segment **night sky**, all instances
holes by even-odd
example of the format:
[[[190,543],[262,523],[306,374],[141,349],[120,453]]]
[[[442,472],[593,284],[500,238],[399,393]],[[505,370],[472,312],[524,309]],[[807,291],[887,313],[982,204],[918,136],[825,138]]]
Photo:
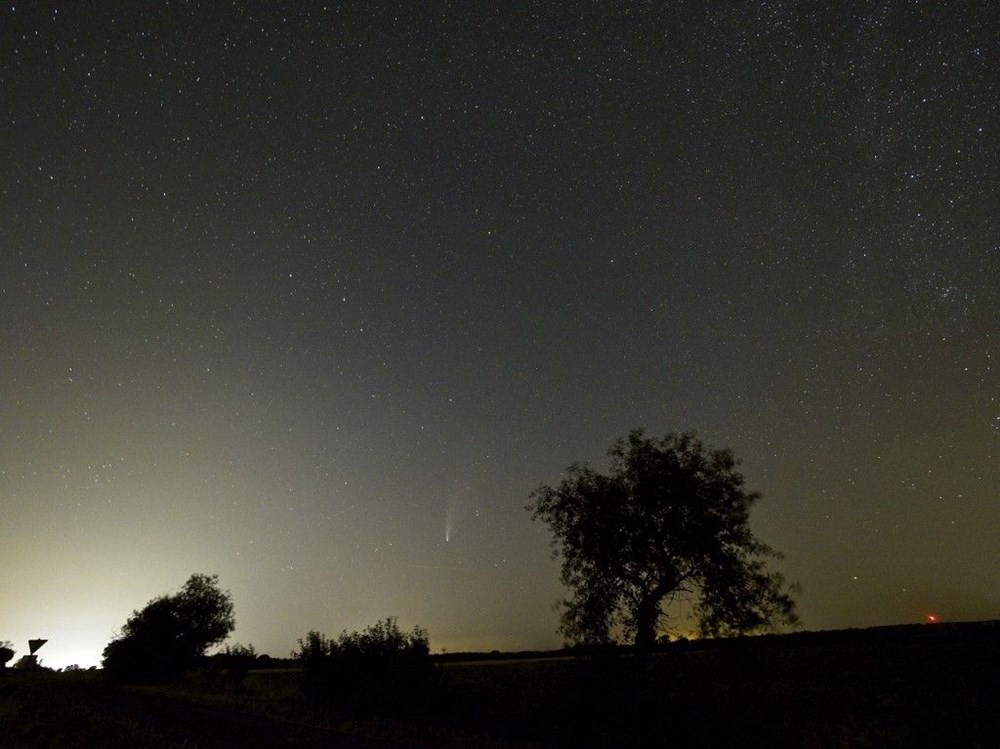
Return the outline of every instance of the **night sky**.
[[[1000,100],[997,17],[988,4],[915,2],[803,3],[482,3],[438,0],[432,3],[267,4],[208,2],[9,4],[0,11],[0,635],[24,653],[28,636],[50,638],[39,654],[46,665],[92,664],[132,610],[179,588],[192,572],[217,573],[236,604],[236,640],[284,657],[310,628],[334,634],[389,616],[428,628],[433,650],[546,648],[560,645],[552,603],[563,595],[547,532],[524,509],[531,491],[580,459],[603,469],[611,440],[640,425],[655,435],[686,429],[740,457],[749,487],[764,492],[751,521],[756,534],[787,554],[778,568],[801,585],[800,613],[806,629],[1000,617]]]

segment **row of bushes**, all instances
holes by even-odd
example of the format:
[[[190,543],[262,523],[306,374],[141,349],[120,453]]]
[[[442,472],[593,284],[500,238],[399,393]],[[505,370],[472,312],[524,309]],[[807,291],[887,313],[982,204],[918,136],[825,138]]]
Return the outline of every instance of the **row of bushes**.
[[[421,699],[426,693],[434,672],[430,657],[429,641],[426,630],[416,627],[406,633],[400,629],[395,618],[389,617],[359,632],[344,632],[336,639],[329,638],[317,631],[310,631],[299,643],[299,651],[295,655],[303,669],[305,694],[314,700],[335,701],[360,711],[377,713],[406,712],[418,708]]]
[[[193,670],[230,683],[240,683],[250,668],[259,667],[260,658],[251,646],[233,645],[210,657],[205,655],[208,648],[225,640],[236,626],[230,592],[220,590],[216,575],[193,574],[177,594],[158,596],[130,616],[117,637],[104,648],[103,667],[109,678],[123,681],[153,683],[171,681]],[[303,689],[311,699],[334,701],[365,712],[405,712],[423,706],[434,671],[430,658],[428,633],[419,627],[403,632],[392,616],[358,632],[343,632],[334,640],[315,630],[299,641],[299,651],[292,654],[303,671]]]

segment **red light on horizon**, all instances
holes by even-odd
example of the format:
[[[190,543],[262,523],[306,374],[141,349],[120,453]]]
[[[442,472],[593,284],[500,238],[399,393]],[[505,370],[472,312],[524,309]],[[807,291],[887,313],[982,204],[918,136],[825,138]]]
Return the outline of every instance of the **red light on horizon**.
[[[927,623],[938,623],[939,619],[938,619],[937,615],[931,614],[927,614],[926,617]]]

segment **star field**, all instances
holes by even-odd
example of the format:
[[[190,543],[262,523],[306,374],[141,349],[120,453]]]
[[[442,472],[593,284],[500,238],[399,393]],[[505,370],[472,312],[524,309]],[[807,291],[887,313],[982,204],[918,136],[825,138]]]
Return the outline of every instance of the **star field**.
[[[243,3],[162,2],[152,6],[15,3],[3,8],[0,125],[0,548],[4,548],[0,639],[50,638],[43,662],[91,664],[130,611],[198,572],[217,573],[236,601],[237,640],[283,656],[309,628],[335,633],[390,615],[428,628],[434,650],[557,647],[552,602],[562,595],[546,532],[523,509],[531,491],[578,459],[601,465],[610,441],[638,425],[655,434],[694,428],[706,442],[735,449],[751,486],[765,494],[752,521],[757,534],[787,554],[779,569],[801,584],[800,615],[809,629],[921,621],[930,610],[946,620],[1000,618],[995,536],[1000,523],[1000,293],[998,24],[988,6],[876,2],[817,10],[783,3],[602,3],[486,8],[477,3],[294,5],[252,10]]]

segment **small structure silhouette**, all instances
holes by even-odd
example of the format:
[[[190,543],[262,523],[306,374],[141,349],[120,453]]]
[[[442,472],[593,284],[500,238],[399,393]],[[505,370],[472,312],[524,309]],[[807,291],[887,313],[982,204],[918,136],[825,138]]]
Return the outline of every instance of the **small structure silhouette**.
[[[14,668],[20,670],[34,670],[40,668],[37,655],[34,654],[47,642],[47,639],[29,639],[29,654],[23,656],[15,663]]]

